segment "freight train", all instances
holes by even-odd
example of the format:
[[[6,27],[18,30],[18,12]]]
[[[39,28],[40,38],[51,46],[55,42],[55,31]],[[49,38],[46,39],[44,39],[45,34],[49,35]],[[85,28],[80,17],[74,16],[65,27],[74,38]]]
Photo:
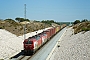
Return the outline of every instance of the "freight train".
[[[52,36],[53,36],[59,31],[66,26],[64,23],[63,25],[55,27],[53,27],[44,31],[41,33],[37,34],[34,36],[28,38],[24,40],[23,44],[24,46],[23,45],[24,49],[24,54],[33,54],[42,46],[48,41],[49,41]]]

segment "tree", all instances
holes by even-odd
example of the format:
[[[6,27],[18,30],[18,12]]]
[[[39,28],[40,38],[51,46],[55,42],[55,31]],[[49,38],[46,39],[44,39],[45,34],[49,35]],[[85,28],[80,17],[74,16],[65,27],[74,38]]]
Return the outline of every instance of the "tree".
[[[16,22],[12,19],[5,19],[4,21],[12,22]]]
[[[30,22],[30,20],[28,19],[24,19],[24,21],[26,21]]]
[[[11,21],[14,19],[8,19],[10,18],[6,19],[5,20],[9,21],[7,20]]]
[[[20,22],[20,18],[18,17],[14,19],[17,21]]]
[[[80,23],[80,20],[77,20],[73,23],[75,24]]]
[[[52,25],[51,24],[51,23],[55,23],[54,20],[43,20],[40,22],[48,24]]]
[[[51,23],[54,23],[54,20],[50,20]]]
[[[25,21],[29,21],[31,20],[27,19],[16,17],[18,18],[15,18],[16,21],[21,22]]]
[[[41,21],[34,20],[34,22],[39,22]]]
[[[12,24],[15,24],[16,23],[15,20],[11,19],[5,19],[4,21],[8,22]]]
[[[88,20],[87,19],[84,19],[80,22],[87,22]]]

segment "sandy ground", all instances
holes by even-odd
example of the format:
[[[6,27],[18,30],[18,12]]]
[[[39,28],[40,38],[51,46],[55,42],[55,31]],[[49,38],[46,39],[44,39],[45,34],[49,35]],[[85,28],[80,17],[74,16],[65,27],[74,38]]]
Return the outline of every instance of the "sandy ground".
[[[60,41],[60,43],[59,41],[57,46],[60,45],[60,47],[56,47],[52,54],[50,59],[48,60],[90,60],[90,31],[88,31],[84,33],[85,32],[81,32],[79,33],[74,35],[73,33],[73,29],[72,28],[68,28],[64,35],[62,37]]]
[[[77,34],[73,35],[73,30],[70,28],[68,28],[64,35],[63,34],[62,38],[58,44],[59,46],[60,44],[60,47],[56,47],[54,51],[53,52],[52,56],[51,56],[50,60],[90,60],[90,31],[86,32],[85,33],[81,32]],[[23,50],[23,43],[24,37],[22,36],[17,37],[17,36],[5,30],[0,29],[0,59],[8,60],[10,57],[16,53],[21,52],[19,51]],[[36,34],[36,32],[33,32],[26,34],[26,39],[28,37]],[[36,31],[39,33],[43,31],[44,30],[38,30],[40,31]]]
[[[24,41],[24,36],[18,36],[18,37],[15,35],[3,29],[0,29],[0,59],[8,60],[11,57],[14,56],[17,53],[21,52],[21,50],[23,50],[23,41]],[[36,34],[36,31],[35,32],[31,32],[31,33],[26,34],[26,38],[30,37]],[[39,30],[37,31],[37,34],[43,31],[43,30]],[[44,29],[45,30],[49,29],[49,28]],[[50,27],[51,28],[51,27]]]

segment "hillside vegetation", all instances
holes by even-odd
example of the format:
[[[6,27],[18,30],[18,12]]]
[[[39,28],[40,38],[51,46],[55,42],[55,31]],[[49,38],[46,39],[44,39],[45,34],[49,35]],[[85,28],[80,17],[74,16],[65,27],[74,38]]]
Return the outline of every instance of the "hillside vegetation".
[[[76,34],[82,31],[89,31],[90,29],[90,21],[86,21],[88,22],[83,22],[76,24],[73,26],[74,32]]]
[[[23,35],[25,30],[27,31],[24,33],[27,33],[35,31],[49,27],[53,26],[52,25],[52,22],[54,26],[55,26],[59,25],[50,21],[54,21],[53,20],[49,21],[49,20],[44,22],[43,20],[43,22],[37,21],[31,21],[27,19],[27,20],[22,19],[24,18],[19,18],[19,21],[15,22],[17,21],[10,19],[0,20],[0,29],[4,29],[18,36]],[[24,31],[24,27],[26,27],[25,29]],[[18,18],[17,17],[17,19],[18,19]]]
[[[4,29],[18,36],[25,34],[24,33],[25,22],[26,23],[27,23],[26,26],[26,33],[27,33],[39,30],[39,29],[43,29],[50,26],[50,25],[39,22],[26,22],[27,21],[23,22],[17,22],[13,20],[3,20],[5,21],[1,20],[0,23],[0,29]]]

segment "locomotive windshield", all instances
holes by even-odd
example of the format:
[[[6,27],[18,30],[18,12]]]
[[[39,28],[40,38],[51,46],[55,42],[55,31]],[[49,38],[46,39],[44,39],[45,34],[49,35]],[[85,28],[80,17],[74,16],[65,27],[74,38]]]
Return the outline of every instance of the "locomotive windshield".
[[[46,33],[44,33],[43,36],[46,36]]]
[[[33,42],[29,40],[25,43],[28,44],[33,44]]]

